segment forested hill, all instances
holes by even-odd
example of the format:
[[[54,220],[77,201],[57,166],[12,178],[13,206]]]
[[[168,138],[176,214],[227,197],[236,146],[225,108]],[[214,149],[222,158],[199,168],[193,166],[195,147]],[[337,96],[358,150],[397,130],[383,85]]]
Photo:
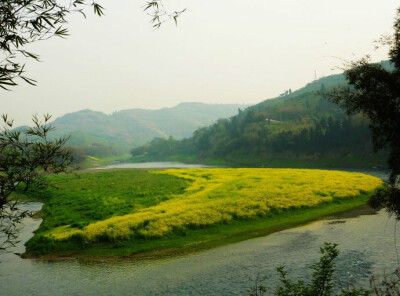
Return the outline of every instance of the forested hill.
[[[332,103],[326,98],[326,94],[334,87],[346,84],[343,75],[333,75],[309,83],[305,87],[293,92],[289,90],[279,97],[267,100],[241,111],[237,115],[227,119],[221,119],[217,122],[207,127],[196,130],[192,137],[179,141],[172,139],[156,139],[146,145],[132,150],[132,156],[138,160],[168,160],[172,159],[203,162],[226,163],[233,165],[270,166],[351,167],[366,167],[379,166],[385,164],[385,155],[374,155],[372,151],[371,137],[367,120],[360,115],[349,117],[336,105]]]
[[[197,128],[209,125],[220,118],[225,118],[236,114],[239,108],[245,108],[247,105],[228,104],[182,103],[174,107],[155,110],[136,109],[124,110],[109,115],[99,112],[88,110],[83,110],[76,112],[67,114],[54,120],[52,124],[55,128],[54,136],[59,136],[67,134],[71,135],[68,145],[84,147],[88,155],[102,156],[94,150],[104,150],[100,154],[122,153],[119,148],[127,146],[126,152],[133,146],[139,146],[151,140],[156,137],[167,137],[172,136],[177,139],[190,136]],[[110,150],[118,150],[113,152]]]

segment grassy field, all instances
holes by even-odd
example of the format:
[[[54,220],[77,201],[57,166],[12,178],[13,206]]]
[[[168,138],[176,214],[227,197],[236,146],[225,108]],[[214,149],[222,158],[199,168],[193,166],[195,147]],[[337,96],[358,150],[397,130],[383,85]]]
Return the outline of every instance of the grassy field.
[[[92,156],[86,156],[86,160],[82,162],[77,165],[79,169],[80,168],[83,169],[99,167],[111,164],[119,163],[129,161],[131,157],[131,154],[125,154],[121,155],[115,156],[102,157],[100,158]]]
[[[366,203],[369,195],[383,183],[380,179],[362,174],[334,171],[286,169],[171,169],[158,171],[136,170],[120,170],[88,172],[71,175],[51,177],[52,187],[39,194],[45,201],[45,205],[40,214],[44,220],[33,239],[27,243],[28,255],[58,254],[63,255],[77,252],[85,256],[121,256],[166,249],[195,249],[213,246],[267,234],[277,230],[289,227],[331,214],[351,209]]]

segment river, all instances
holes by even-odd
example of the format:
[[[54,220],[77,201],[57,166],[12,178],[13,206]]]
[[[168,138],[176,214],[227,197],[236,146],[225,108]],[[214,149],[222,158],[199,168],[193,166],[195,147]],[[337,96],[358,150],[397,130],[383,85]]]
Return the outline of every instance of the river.
[[[148,162],[144,163],[118,163],[107,165],[103,167],[93,168],[93,170],[106,169],[128,169],[132,168],[149,169],[155,168],[158,169],[179,168],[213,168],[222,167],[220,166],[214,166],[198,164],[187,164],[176,162]]]
[[[311,223],[307,225],[275,233],[268,236],[249,240],[201,252],[154,260],[83,262],[75,260],[50,262],[22,259],[13,253],[0,255],[0,295],[8,296],[19,295],[195,295],[245,295],[257,273],[266,277],[265,284],[274,287],[278,281],[275,268],[280,265],[286,265],[291,276],[299,278],[310,274],[306,268],[319,258],[318,249],[326,241],[338,243],[341,253],[337,263],[337,272],[334,277],[344,288],[348,285],[367,285],[369,276],[374,273],[392,272],[397,266],[395,220],[390,218],[383,209],[378,213],[367,211],[360,215],[336,217]],[[21,233],[22,242],[12,251],[19,253],[24,251],[23,243],[32,236],[32,231],[39,226],[40,220],[29,219],[25,219]],[[40,209],[41,203],[29,203],[24,206],[33,210]]]

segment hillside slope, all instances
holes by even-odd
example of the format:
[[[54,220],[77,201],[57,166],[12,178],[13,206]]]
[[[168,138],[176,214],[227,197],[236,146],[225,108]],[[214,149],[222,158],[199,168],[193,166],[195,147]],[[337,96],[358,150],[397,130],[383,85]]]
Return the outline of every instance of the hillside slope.
[[[136,109],[124,110],[108,115],[101,112],[89,110],[83,110],[76,112],[67,114],[54,120],[52,124],[56,129],[53,134],[56,137],[67,134],[71,135],[68,145],[85,147],[92,145],[112,146],[127,147],[138,146],[147,142],[157,137],[162,137],[167,138],[171,136],[177,139],[190,136],[197,128],[209,125],[218,119],[231,116],[238,112],[238,108],[245,108],[247,105],[228,104],[182,103],[174,107],[155,110]]]
[[[368,121],[361,115],[349,117],[339,107],[328,100],[326,95],[332,88],[345,85],[344,75],[339,74],[321,78],[290,94],[267,100],[241,111],[237,115],[227,119],[222,119],[210,126],[196,130],[192,137],[180,141],[170,140],[156,140],[147,145],[132,150],[132,156],[138,160],[161,160],[176,159],[202,162],[227,163],[231,165],[248,166],[271,166],[330,167],[365,167],[380,166],[385,163],[385,153],[375,156],[372,151],[371,135],[368,126]]]

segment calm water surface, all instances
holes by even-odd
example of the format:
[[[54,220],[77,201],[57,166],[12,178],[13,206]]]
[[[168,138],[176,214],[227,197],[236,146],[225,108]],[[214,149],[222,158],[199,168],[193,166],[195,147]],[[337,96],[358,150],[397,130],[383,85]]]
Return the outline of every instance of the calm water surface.
[[[117,163],[105,166],[104,167],[94,168],[95,170],[102,169],[111,169],[118,168],[125,169],[132,168],[151,169],[156,168],[160,169],[173,168],[215,168],[219,166],[211,166],[199,164],[185,164],[177,162],[148,162],[146,163]]]
[[[246,291],[251,285],[249,278],[255,278],[258,273],[266,277],[266,284],[273,287],[278,279],[274,268],[279,265],[286,265],[292,277],[306,276],[305,268],[311,265],[319,257],[318,252],[320,246],[327,241],[339,243],[341,254],[337,262],[338,273],[336,279],[344,288],[348,285],[365,285],[371,274],[394,270],[399,264],[396,256],[395,229],[395,220],[389,218],[384,210],[372,215],[362,215],[350,218],[336,218],[332,220],[323,220],[300,227],[283,231],[264,237],[250,240],[202,252],[157,260],[122,261],[89,263],[75,261],[45,262],[21,258],[14,254],[0,255],[0,295],[158,295],[246,295]],[[40,220],[25,219],[21,237],[25,241],[32,236],[32,231],[38,227]],[[39,210],[41,205],[37,203],[30,203],[25,206],[33,210]],[[13,251],[19,253],[25,251],[22,243]]]

